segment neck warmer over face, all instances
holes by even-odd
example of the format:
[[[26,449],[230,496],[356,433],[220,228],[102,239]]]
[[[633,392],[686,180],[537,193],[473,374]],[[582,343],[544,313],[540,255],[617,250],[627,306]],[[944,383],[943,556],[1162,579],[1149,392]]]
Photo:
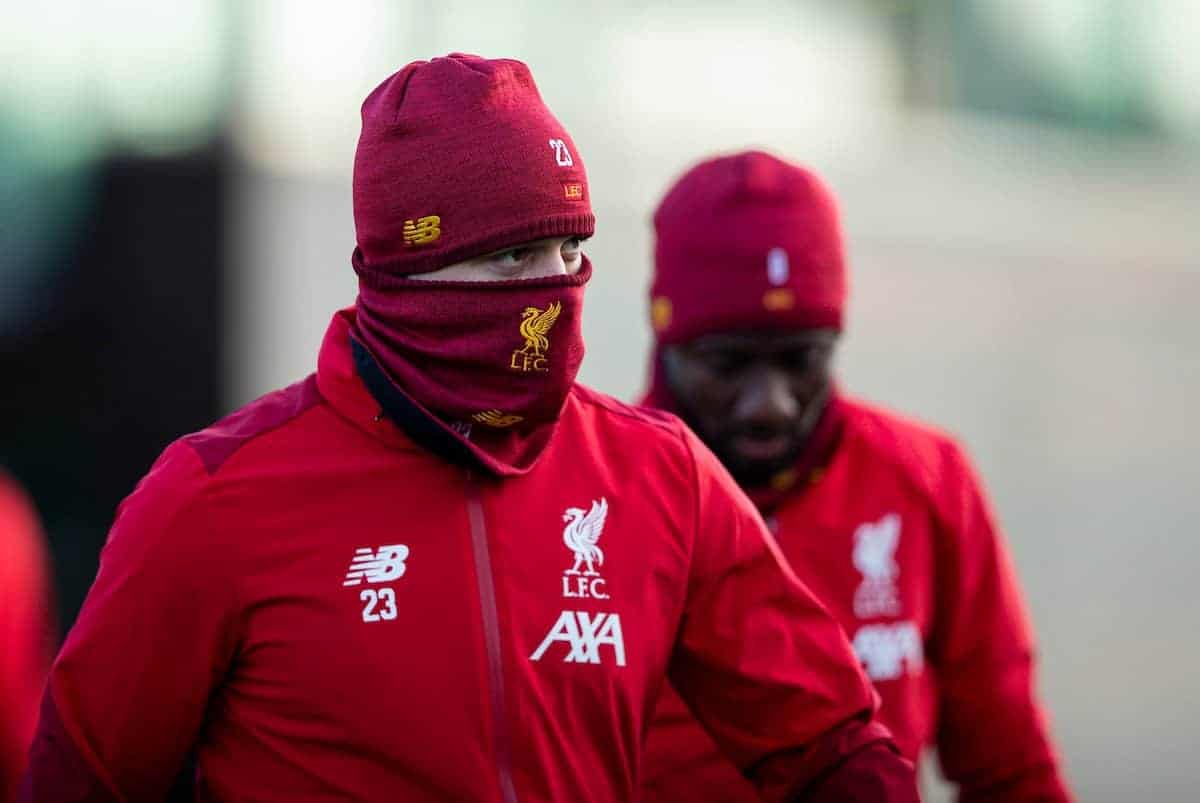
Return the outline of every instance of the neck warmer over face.
[[[388,414],[396,404],[409,409],[400,425],[418,440],[412,428],[441,430],[438,439],[456,443],[489,472],[503,476],[528,472],[546,445],[584,357],[581,318],[584,288],[591,275],[591,265],[587,258],[576,275],[493,282],[394,280],[384,289],[361,284],[351,337],[365,354],[357,356],[362,374],[364,357],[382,373],[391,389],[378,388],[380,377],[363,376]],[[413,413],[433,420],[423,422],[413,419]],[[379,398],[381,392],[395,403]]]

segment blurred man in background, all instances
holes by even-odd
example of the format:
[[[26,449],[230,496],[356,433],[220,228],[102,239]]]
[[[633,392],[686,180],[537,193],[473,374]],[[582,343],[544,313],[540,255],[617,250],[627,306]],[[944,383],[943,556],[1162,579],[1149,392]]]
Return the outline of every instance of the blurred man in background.
[[[187,752],[196,754],[196,791],[200,800],[632,800],[637,794],[645,722],[667,671],[713,737],[770,800],[916,800],[912,768],[872,718],[874,695],[838,625],[785,567],[758,515],[712,455],[674,418],[636,410],[578,385],[583,290],[592,270],[579,245],[594,227],[586,175],[571,138],[543,104],[527,68],[519,62],[456,55],[410,65],[381,84],[365,101],[354,179],[359,301],[333,317],[313,375],[171,445],[119,510],[92,591],[54,667],[23,793],[27,801],[161,800]]]
[[[13,479],[0,469],[0,801],[11,801],[23,768],[36,721],[37,708],[52,653],[53,630],[46,556],[41,532],[32,504]]]
[[[839,619],[882,699],[881,717],[914,762],[925,745],[936,745],[944,771],[966,801],[1062,801],[1068,797],[1033,689],[1034,644],[1008,553],[978,480],[960,446],[942,432],[847,396],[832,379],[832,356],[842,328],[846,281],[842,238],[834,198],[816,175],[760,151],[703,161],[670,188],[656,213],[656,269],[651,294],[651,316],[657,339],[647,404],[679,413],[707,443],[757,504],[793,569]],[[663,699],[649,737],[646,794],[649,801],[750,801],[758,798],[671,691]]]

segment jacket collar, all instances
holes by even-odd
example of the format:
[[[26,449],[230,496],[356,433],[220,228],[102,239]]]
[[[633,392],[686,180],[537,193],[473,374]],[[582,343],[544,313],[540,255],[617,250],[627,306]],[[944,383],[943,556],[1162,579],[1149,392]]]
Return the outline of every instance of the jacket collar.
[[[318,357],[317,384],[322,397],[342,416],[357,427],[388,446],[405,449],[416,449],[418,445],[389,416],[385,415],[381,403],[375,399],[358,373],[351,347],[350,331],[354,317],[354,308],[346,308],[335,314],[325,334]]]

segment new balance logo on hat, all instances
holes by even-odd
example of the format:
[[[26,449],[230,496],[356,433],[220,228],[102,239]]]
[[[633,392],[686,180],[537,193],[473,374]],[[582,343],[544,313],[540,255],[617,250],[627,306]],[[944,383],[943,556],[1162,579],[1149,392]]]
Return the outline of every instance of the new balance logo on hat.
[[[403,234],[404,241],[406,246],[423,245],[437,241],[441,235],[441,217],[436,215],[422,216],[415,220],[405,220]]]

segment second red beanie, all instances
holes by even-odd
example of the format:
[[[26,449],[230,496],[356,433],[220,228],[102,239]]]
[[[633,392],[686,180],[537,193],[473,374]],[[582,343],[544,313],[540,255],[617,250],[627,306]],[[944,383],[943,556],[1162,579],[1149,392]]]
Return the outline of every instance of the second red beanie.
[[[840,329],[846,297],[846,273],[839,217],[833,195],[821,180],[810,171],[758,150],[703,161],[684,174],[668,191],[653,217],[656,233],[655,270],[651,293],[651,321],[659,344],[684,342],[706,334],[724,331],[830,327]]]

